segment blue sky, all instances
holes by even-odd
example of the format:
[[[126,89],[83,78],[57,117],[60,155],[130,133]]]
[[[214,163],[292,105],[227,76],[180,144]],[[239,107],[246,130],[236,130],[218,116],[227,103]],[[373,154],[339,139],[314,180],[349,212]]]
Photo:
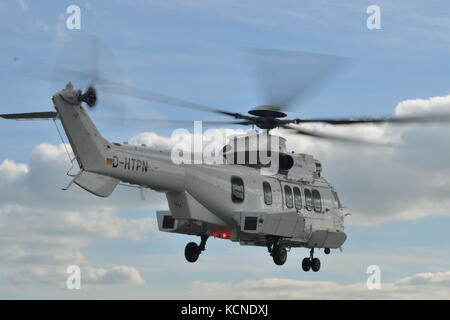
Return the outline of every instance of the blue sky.
[[[151,193],[147,201],[140,201],[138,191],[120,189],[109,198],[100,200],[74,187],[64,194],[59,189],[68,182],[65,173],[69,167],[52,122],[2,122],[0,128],[0,172],[6,175],[3,190],[16,190],[15,196],[1,199],[0,228],[18,230],[0,241],[0,260],[4,270],[0,274],[0,298],[115,298],[157,298],[202,297],[206,291],[210,297],[274,297],[249,288],[248,280],[256,286],[273,285],[269,279],[283,279],[299,286],[295,293],[279,285],[280,298],[330,298],[325,291],[313,290],[310,296],[299,295],[304,286],[328,284],[329,292],[347,292],[349,297],[408,297],[401,283],[420,278],[444,280],[441,288],[430,285],[413,288],[418,297],[450,297],[449,193],[450,155],[446,150],[448,130],[441,127],[400,129],[396,128],[360,129],[354,133],[370,137],[396,135],[418,148],[406,151],[361,149],[306,140],[289,144],[295,151],[312,153],[323,163],[325,176],[336,186],[343,201],[355,216],[348,219],[348,239],[343,251],[326,256],[321,253],[322,269],[319,273],[303,273],[298,263],[307,254],[306,250],[292,250],[285,267],[276,267],[263,248],[241,247],[237,244],[219,240],[209,241],[207,253],[195,265],[186,264],[183,255],[184,245],[192,239],[181,235],[159,234],[152,223],[155,210],[166,207],[163,196]],[[1,113],[51,110],[52,87],[65,84],[25,77],[20,72],[20,66],[43,64],[52,66],[64,60],[59,52],[76,35],[96,35],[114,54],[116,63],[108,72],[131,84],[206,105],[243,113],[263,102],[242,54],[244,48],[269,48],[307,51],[349,57],[351,63],[323,84],[291,114],[300,117],[364,116],[394,114],[402,101],[408,110],[422,106],[443,108],[450,105],[425,99],[449,96],[450,9],[445,1],[409,1],[407,5],[400,1],[192,1],[39,1],[3,1],[0,5],[0,61]],[[146,130],[160,136],[170,136],[171,129],[119,127],[101,121],[109,104],[125,105],[127,114],[165,119],[213,120],[215,115],[108,96],[92,115],[102,133],[112,141],[145,140],[141,133]],[[90,268],[88,284],[77,292],[64,289],[64,269],[71,262]],[[376,292],[354,287],[367,280],[366,267],[372,264],[380,265],[386,289]],[[66,9],[72,3],[81,7],[81,30],[65,29]],[[381,7],[381,30],[368,30],[366,8],[373,3]],[[109,283],[102,278],[101,273],[123,276]],[[115,273],[117,265],[134,268],[132,272]],[[223,294],[206,290],[223,287]],[[43,70],[42,79],[48,77],[52,70]],[[29,233],[25,226],[36,221]],[[428,188],[427,177],[436,182]],[[44,223],[56,224],[47,230]],[[14,234],[23,240],[14,242]],[[248,292],[248,296],[233,293]]]

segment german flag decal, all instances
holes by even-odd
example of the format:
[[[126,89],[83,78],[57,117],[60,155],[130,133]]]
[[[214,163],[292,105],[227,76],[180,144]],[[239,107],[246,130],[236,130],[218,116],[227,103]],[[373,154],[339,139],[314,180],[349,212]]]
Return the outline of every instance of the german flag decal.
[[[107,158],[106,161],[107,166],[108,165],[112,165],[113,163],[113,159],[111,158]]]

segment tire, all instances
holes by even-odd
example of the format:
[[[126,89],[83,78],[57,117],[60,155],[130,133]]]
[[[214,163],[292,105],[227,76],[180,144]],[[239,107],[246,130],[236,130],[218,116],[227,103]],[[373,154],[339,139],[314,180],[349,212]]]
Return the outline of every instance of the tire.
[[[185,248],[185,257],[188,262],[193,263],[197,261],[200,254],[200,250],[198,245],[194,242],[191,242],[187,244]]]
[[[311,268],[311,262],[309,258],[304,258],[302,262],[302,267],[303,271],[308,272]]]
[[[276,246],[273,250],[272,255],[274,263],[278,265],[282,265],[286,262],[287,258],[287,251],[285,247],[281,246]]]
[[[311,264],[311,268],[314,272],[318,272],[320,269],[321,264],[319,259],[318,258],[314,258],[313,260],[312,258]]]

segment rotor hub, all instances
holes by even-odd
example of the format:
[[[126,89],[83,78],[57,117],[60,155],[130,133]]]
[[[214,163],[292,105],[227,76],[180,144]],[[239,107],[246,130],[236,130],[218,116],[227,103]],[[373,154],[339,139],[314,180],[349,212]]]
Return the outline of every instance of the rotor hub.
[[[271,105],[262,105],[256,106],[249,111],[247,112],[251,115],[259,117],[268,118],[282,118],[288,116],[279,107]]]

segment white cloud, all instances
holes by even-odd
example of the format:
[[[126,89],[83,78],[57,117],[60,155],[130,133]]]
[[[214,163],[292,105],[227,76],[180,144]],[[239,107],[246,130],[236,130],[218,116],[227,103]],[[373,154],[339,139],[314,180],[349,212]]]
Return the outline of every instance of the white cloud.
[[[29,167],[25,164],[17,164],[13,161],[6,159],[0,164],[0,176],[3,178],[0,180],[0,184],[3,184],[10,183],[19,179],[29,172]]]
[[[149,232],[156,232],[156,227],[153,218],[128,219],[120,217],[114,212],[91,211],[85,212],[45,209],[39,208],[35,210],[29,207],[17,206],[8,206],[0,210],[0,241],[2,245],[0,252],[0,260],[2,273],[5,278],[17,284],[53,284],[62,287],[67,276],[64,271],[67,266],[75,264],[90,272],[89,266],[93,263],[83,255],[83,249],[89,246],[90,242],[95,238],[143,240],[147,237]],[[130,284],[136,284],[130,273]],[[123,283],[128,279],[125,274],[123,278]],[[129,272],[126,268],[123,272]],[[116,284],[113,280],[110,284]]]
[[[136,189],[118,187],[114,195],[106,200],[98,198],[75,186],[65,192],[59,189],[69,181],[65,173],[70,165],[63,145],[58,146],[42,143],[34,149],[27,164],[19,163],[6,159],[0,165],[0,174],[2,178],[0,182],[0,241],[2,245],[0,249],[0,269],[4,278],[18,284],[50,284],[64,286],[66,277],[65,268],[70,265],[75,264],[87,269],[88,275],[92,273],[91,261],[84,256],[83,251],[94,238],[119,239],[127,239],[141,241],[147,238],[149,234],[158,232],[154,216],[131,219],[119,216],[118,211],[124,209],[149,209],[165,205],[162,196],[156,194],[151,203],[139,200],[139,193]],[[100,268],[98,274],[102,274],[105,279],[111,278],[111,283],[128,282],[133,285],[142,285],[142,280],[137,270],[132,267],[114,267],[106,270]]]
[[[445,272],[430,273],[432,272],[422,273],[396,281],[395,284],[399,286],[416,286],[419,288],[422,286],[430,286],[443,287],[450,291],[450,271]]]
[[[63,145],[56,146],[51,144],[45,143],[41,143],[32,151],[32,155],[31,159],[34,161],[40,161],[45,162],[54,161],[58,161],[62,160],[61,157],[65,157],[67,158],[65,150]],[[67,148],[71,155],[71,150],[70,145],[66,145]]]
[[[369,290],[366,283],[341,284],[333,281],[307,281],[279,278],[267,278],[259,280],[253,280],[234,283],[230,282],[204,282],[198,281],[194,282],[191,294],[200,299],[320,299],[450,299],[450,293],[449,278],[450,272],[439,273],[435,273],[420,274],[407,278],[401,279],[395,282],[385,283],[381,282],[381,290]],[[424,281],[418,281],[414,279],[427,279]]]
[[[16,285],[35,285],[39,284],[50,285],[56,285],[61,288],[63,287],[64,283],[63,279],[68,276],[64,275],[62,270],[56,270],[47,266],[33,265],[26,268],[15,269],[5,272],[4,270],[3,272],[12,283]]]
[[[64,223],[74,229],[74,233],[95,235],[107,238],[124,238],[134,240],[143,240],[145,237],[148,231],[156,232],[157,228],[155,224],[154,219],[149,217],[131,220],[132,219],[123,218],[112,212],[89,212],[81,213],[77,211],[72,212],[67,212]]]
[[[136,268],[127,266],[116,266],[109,269],[98,268],[94,268],[88,267],[82,270],[82,282],[91,285],[129,285],[144,286],[146,283],[142,278],[139,272]]]
[[[31,152],[31,156],[27,164],[22,164],[7,160],[3,161],[1,174],[3,171],[16,179],[7,184],[0,183],[0,203],[4,206],[10,205],[44,209],[68,212],[109,212],[124,209],[139,209],[166,208],[164,193],[151,192],[148,201],[140,201],[140,191],[134,188],[129,188],[118,186],[112,195],[105,199],[94,196],[74,184],[68,191],[62,191],[61,187],[66,187],[72,177],[68,177],[65,173],[72,167],[63,145],[54,145],[42,143]],[[70,173],[75,174],[79,171],[76,162]],[[105,220],[109,215],[104,215]],[[14,187],[10,184],[14,182]]]
[[[82,290],[87,290],[90,288],[103,288],[109,286],[123,285],[134,286],[145,286],[146,284],[138,270],[133,267],[121,265],[112,267],[107,269],[103,268],[94,268],[88,265],[80,265],[81,281]],[[8,279],[13,283],[17,285],[28,286],[45,285],[66,290],[66,281],[69,274],[65,273],[68,265],[32,265],[16,270],[7,270]]]
[[[131,138],[130,140],[130,144],[136,145],[140,145],[144,144],[149,147],[160,148],[165,149],[169,149],[175,145],[175,141],[173,139],[165,137],[159,136],[158,134],[151,132],[144,132],[140,134]]]
[[[404,115],[425,114],[428,112],[435,112],[440,113],[444,112],[449,112],[450,104],[450,96],[438,96],[425,99],[409,99],[401,102],[396,106],[395,111],[395,115]]]

